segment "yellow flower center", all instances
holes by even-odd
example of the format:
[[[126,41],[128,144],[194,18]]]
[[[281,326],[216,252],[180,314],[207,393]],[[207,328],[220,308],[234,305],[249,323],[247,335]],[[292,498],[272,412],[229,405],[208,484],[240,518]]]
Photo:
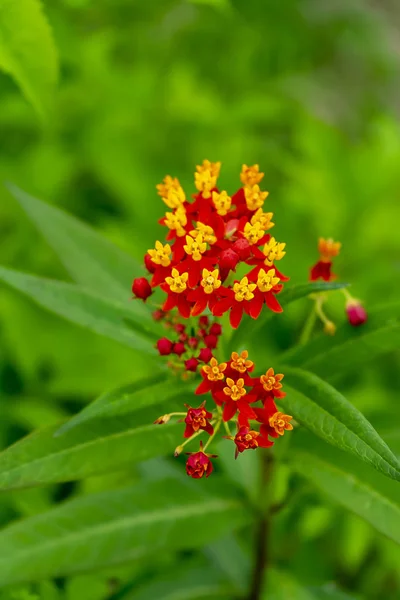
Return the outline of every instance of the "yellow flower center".
[[[212,174],[212,172],[210,169],[206,169],[200,172],[195,172],[195,186],[197,190],[202,193],[204,198],[211,198],[211,190],[216,187],[217,176]]]
[[[250,283],[249,282],[247,277],[243,277],[240,282],[235,282],[233,286],[233,290],[235,294],[235,300],[241,303],[244,299],[248,301],[255,297],[254,296],[253,292],[256,288],[258,284]]]
[[[148,253],[154,263],[166,267],[170,265],[171,261],[170,256],[171,258],[171,249],[169,244],[163,245],[160,241],[156,241],[155,245],[155,249],[148,249]]]
[[[227,363],[222,363],[218,364],[218,361],[214,358],[212,358],[209,365],[203,366],[203,370],[207,377],[211,381],[216,381],[224,379],[224,375],[223,373],[227,367]]]
[[[251,211],[259,209],[263,206],[264,202],[268,195],[268,192],[262,192],[257,184],[250,187],[245,187],[244,190],[245,197],[247,208]]]
[[[280,279],[275,276],[275,269],[270,269],[266,273],[264,269],[260,269],[258,276],[257,285],[261,292],[267,292],[279,283]]]
[[[168,285],[169,285],[171,292],[177,293],[181,293],[186,290],[187,286],[188,275],[187,271],[181,274],[180,275],[177,269],[173,268],[171,277],[166,277],[165,280]]]
[[[196,229],[191,231],[190,234],[192,237],[196,237],[197,234],[200,233],[203,235],[204,241],[211,245],[212,245],[217,241],[217,237],[215,235],[214,231],[211,227],[200,222],[196,222]]]
[[[252,166],[248,166],[244,164],[241,171],[240,178],[243,185],[250,186],[260,183],[264,176],[265,173],[259,172],[259,166],[260,165],[256,164]]]
[[[171,176],[167,175],[164,179],[162,183],[158,184],[156,187],[158,193],[163,199],[168,197],[168,194],[170,190],[178,190],[181,188],[179,180],[176,178],[172,178]]]
[[[198,165],[197,164],[196,169],[198,173],[202,173],[206,171],[210,172],[212,176],[218,178],[220,171],[221,166],[221,162],[216,162],[214,163],[206,159],[204,159],[202,165]]]
[[[244,388],[244,379],[240,378],[236,382],[230,378],[226,379],[227,386],[223,390],[225,394],[235,401],[239,400],[242,397],[246,394],[246,390]]]
[[[269,423],[272,428],[280,435],[284,435],[285,430],[293,430],[293,425],[289,422],[293,417],[289,415],[284,414],[280,412],[276,412],[274,415],[269,418]]]
[[[202,255],[207,249],[207,245],[203,238],[202,234],[200,233],[194,238],[188,235],[186,237],[186,245],[184,245],[184,249],[187,254],[191,256],[194,261],[199,261],[202,259]]]
[[[331,259],[339,254],[341,247],[341,242],[334,242],[332,238],[328,239],[320,238],[318,245],[318,250],[320,254],[320,259],[325,262],[330,262]]]
[[[231,359],[232,359],[231,366],[234,369],[240,372],[240,373],[244,373],[253,366],[253,361],[247,360],[248,356],[248,351],[243,351],[240,355],[236,352],[232,352]]]
[[[282,374],[275,374],[273,368],[269,368],[265,375],[260,376],[260,381],[266,391],[270,391],[274,389],[279,389],[283,387],[281,381],[285,376]]]
[[[273,217],[273,213],[272,212],[264,213],[262,209],[260,207],[252,217],[251,220],[251,224],[261,223],[260,224],[262,228],[262,229],[267,230],[273,227],[274,223],[271,221]]]
[[[177,189],[174,188],[169,190],[167,196],[163,196],[162,199],[169,208],[174,209],[183,208],[183,204],[186,200],[185,194],[182,188],[180,187]]]
[[[273,236],[270,240],[264,247],[263,252],[266,257],[264,262],[267,266],[271,266],[274,261],[280,260],[284,257],[286,253],[284,249],[286,245],[285,243],[278,243]]]
[[[225,216],[228,212],[231,206],[231,197],[227,195],[227,191],[223,191],[220,193],[214,191],[212,194],[212,200],[214,205],[217,210],[217,213],[221,216]]]
[[[165,225],[171,230],[176,230],[177,236],[182,237],[186,233],[184,228],[187,224],[187,218],[185,209],[183,207],[179,207],[174,213],[167,212],[165,215]]]
[[[203,269],[202,274],[201,286],[203,287],[206,294],[210,294],[212,293],[221,286],[221,282],[218,278],[219,273],[218,272],[218,268],[212,271],[206,270],[208,269]]]
[[[258,244],[259,240],[264,236],[265,232],[260,222],[256,222],[255,224],[246,223],[244,230],[244,237],[246,238],[250,245]]]

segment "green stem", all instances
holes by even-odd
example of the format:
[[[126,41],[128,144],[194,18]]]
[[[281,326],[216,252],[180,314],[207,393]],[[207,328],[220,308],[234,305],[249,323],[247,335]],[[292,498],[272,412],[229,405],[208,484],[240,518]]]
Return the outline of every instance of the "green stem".
[[[317,317],[316,308],[316,302],[314,302],[311,310],[306,320],[302,331],[299,340],[300,345],[307,343],[310,338],[314,328],[316,321]]]
[[[213,433],[208,440],[203,449],[204,452],[210,444],[216,435],[220,428],[222,421],[222,419],[220,419],[216,424],[214,428],[214,432]]]

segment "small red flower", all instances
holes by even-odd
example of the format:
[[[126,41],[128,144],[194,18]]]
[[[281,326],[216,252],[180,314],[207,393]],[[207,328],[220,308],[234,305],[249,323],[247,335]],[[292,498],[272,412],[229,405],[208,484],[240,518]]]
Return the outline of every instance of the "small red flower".
[[[346,302],[346,311],[349,323],[355,327],[359,326],[366,322],[368,317],[366,310],[358,300],[353,299]]]
[[[153,292],[149,282],[145,277],[135,278],[132,285],[132,291],[135,297],[139,299],[146,300]]]
[[[208,420],[212,418],[212,413],[208,411],[204,408],[206,402],[204,402],[197,408],[193,408],[187,405],[186,405],[188,409],[187,414],[184,420],[186,424],[184,435],[185,438],[189,438],[195,433],[200,430],[204,430],[211,436],[213,432],[213,427]]]
[[[196,479],[201,478],[205,475],[207,478],[211,474],[213,470],[213,466],[210,457],[216,457],[216,455],[207,454],[203,452],[203,447],[200,441],[200,451],[190,454],[186,464],[186,471],[189,476]]]
[[[263,435],[259,432],[252,430],[248,427],[244,426],[245,427],[240,427],[234,438],[232,438],[236,446],[235,458],[246,449],[255,449],[258,447],[269,447],[273,445],[273,442],[269,440],[267,436]]]
[[[178,356],[180,356],[185,353],[186,350],[183,342],[178,342],[174,344],[173,343],[173,347],[172,352]]]
[[[332,259],[338,255],[340,251],[341,245],[339,242],[335,242],[331,239],[319,238],[318,249],[320,256],[319,261],[310,269],[310,280],[315,281],[319,279],[326,281],[331,281],[337,278],[331,271],[332,265]]]
[[[194,357],[190,357],[192,358],[187,359],[184,364],[185,364],[185,369],[188,371],[196,372],[199,363],[197,359]]]

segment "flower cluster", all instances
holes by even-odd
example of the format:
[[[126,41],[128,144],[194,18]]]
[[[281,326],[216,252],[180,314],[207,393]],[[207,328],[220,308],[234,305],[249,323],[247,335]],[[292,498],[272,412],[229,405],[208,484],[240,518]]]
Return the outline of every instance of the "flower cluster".
[[[248,357],[247,350],[240,354],[233,352],[229,361],[220,363],[213,356],[208,365],[203,366],[201,371],[202,381],[194,392],[198,395],[210,393],[215,407],[212,411],[206,410],[205,401],[196,408],[186,405],[188,411],[180,415],[185,424],[184,437],[186,441],[175,449],[175,456],[180,455],[186,444],[205,431],[210,436],[204,447],[201,441],[199,451],[189,454],[186,466],[187,474],[194,478],[208,477],[213,469],[210,458],[217,456],[205,453],[208,447],[223,424],[226,430],[226,438],[232,440],[236,447],[235,456],[249,449],[272,446],[275,439],[284,435],[285,431],[292,430],[292,417],[281,412],[276,405],[276,401],[286,396],[282,389],[283,374],[276,374],[271,367],[261,376],[253,377],[254,364]],[[162,424],[169,420],[171,414],[159,418],[155,423]],[[229,423],[233,422],[236,429],[235,435],[231,434]]]
[[[268,231],[274,226],[272,212],[264,212],[263,205],[269,193],[261,190],[259,185],[264,176],[257,165],[249,166],[243,165],[240,177],[243,186],[232,196],[216,187],[221,165],[206,160],[196,168],[194,183],[197,191],[192,202],[188,201],[185,193],[178,180],[167,175],[157,187],[158,193],[169,210],[159,222],[168,229],[165,244],[158,240],[145,256],[145,265],[151,276],[150,284],[145,277],[135,281],[132,290],[136,297],[146,300],[154,288],[159,287],[167,296],[162,308],[166,313],[176,308],[182,317],[198,316],[208,308],[214,316],[219,317],[229,311],[231,327],[238,328],[244,312],[256,320],[265,305],[274,312],[282,312],[281,307],[276,297],[283,287],[282,282],[289,280],[278,269],[276,265],[285,255],[285,244],[277,241]],[[241,264],[250,268],[242,277],[235,279],[233,275]]]
[[[169,331],[168,337],[163,337],[158,340],[156,346],[160,355],[165,356],[170,356],[169,363],[170,368],[175,372],[196,372],[201,363],[208,363],[213,357],[213,351],[217,348],[219,339],[222,333],[222,325],[216,322],[212,322],[208,316],[204,315],[192,320],[192,324],[184,324],[178,315],[172,317],[170,313],[165,313],[160,310],[153,312],[153,318],[159,321],[163,321],[164,325]]]
[[[318,243],[319,259],[315,265],[310,269],[310,281],[315,281],[319,280],[328,281],[335,281],[336,275],[332,272],[333,258],[339,255],[341,247],[341,243],[328,239],[320,238]],[[345,308],[349,323],[353,326],[359,326],[366,322],[367,318],[367,313],[360,301],[352,297],[348,290],[343,287],[342,292],[346,299]],[[324,330],[327,334],[334,335],[336,331],[336,327],[334,323],[327,318],[323,310],[322,306],[325,300],[324,295],[318,295],[315,300],[316,302],[316,311],[324,325]]]

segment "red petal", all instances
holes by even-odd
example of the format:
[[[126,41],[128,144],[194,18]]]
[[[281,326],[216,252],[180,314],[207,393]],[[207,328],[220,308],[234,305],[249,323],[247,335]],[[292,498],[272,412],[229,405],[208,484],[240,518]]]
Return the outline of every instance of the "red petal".
[[[194,433],[193,427],[189,424],[187,424],[184,433],[184,438],[187,438],[191,437]]]
[[[241,321],[243,314],[243,308],[241,304],[237,303],[236,303],[231,310],[230,315],[230,323],[233,328],[236,329],[239,325]]]
[[[208,379],[204,379],[199,385],[196,389],[195,392],[196,395],[200,395],[209,392],[211,388],[211,383]]]
[[[225,298],[215,303],[212,312],[214,316],[221,316],[232,307],[232,300],[229,298]]]
[[[207,305],[207,298],[205,297],[199,300],[198,300],[192,309],[191,314],[193,316],[197,316],[199,315],[206,309]]]
[[[167,312],[171,310],[176,306],[177,302],[177,295],[175,294],[170,293],[167,298],[162,308],[163,312]]]
[[[236,403],[233,401],[229,399],[225,404],[223,412],[223,419],[224,421],[228,421],[236,414],[237,408]]]
[[[256,293],[254,298],[251,300],[250,305],[250,309],[248,314],[254,319],[258,318],[261,312],[263,307],[264,301],[263,295],[260,293]]]
[[[278,313],[283,312],[283,309],[279,303],[275,296],[272,292],[266,292],[264,295],[265,300],[268,307],[274,312]]]
[[[178,310],[182,317],[187,318],[191,317],[190,316],[191,310],[191,306],[186,297],[184,292],[180,294],[179,294],[176,302]]]

